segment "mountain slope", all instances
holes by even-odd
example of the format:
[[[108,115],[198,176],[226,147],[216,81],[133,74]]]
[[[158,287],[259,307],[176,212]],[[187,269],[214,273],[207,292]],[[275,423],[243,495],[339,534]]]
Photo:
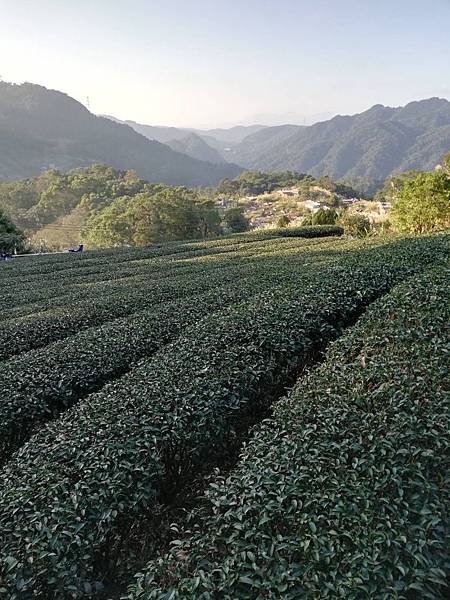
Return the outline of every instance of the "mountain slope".
[[[170,141],[183,139],[188,133],[189,131],[181,128],[165,126],[154,126],[138,123],[132,120],[127,120],[123,121],[112,116],[108,115],[102,115],[106,118],[118,123],[127,125],[148,139],[153,141],[157,141],[165,144]]]
[[[286,126],[268,128],[246,138],[230,152],[230,159],[245,167],[266,170],[284,170],[289,169],[310,173],[315,176],[328,175],[333,178],[351,178],[364,177],[376,179],[383,179],[394,173],[410,168],[425,169],[433,168],[450,148],[450,103],[445,99],[433,98],[411,103],[404,107],[393,108],[376,105],[363,113],[351,116],[337,116],[332,119],[308,127]]]
[[[63,170],[90,165],[94,163],[106,163],[118,169],[134,169],[143,178],[156,182],[180,185],[214,185],[225,177],[235,177],[241,169],[234,165],[218,165],[197,160],[175,151],[159,142],[149,140],[126,125],[93,115],[82,105],[65,94],[28,83],[17,85],[0,82],[0,179],[10,180],[33,176],[50,167]]]
[[[268,127],[258,131],[248,136],[238,145],[229,149],[228,154],[228,160],[233,161],[237,156],[243,164],[251,165],[257,156],[259,160],[263,160],[267,153],[270,155],[272,148],[284,142],[301,129],[301,127],[296,125],[283,125],[279,126]]]
[[[188,133],[188,135],[180,139],[174,139],[167,142],[167,145],[174,150],[188,155],[189,156],[196,159],[218,164],[224,163],[225,161],[221,154],[215,149],[207,144],[201,137],[194,133]]]
[[[223,128],[204,130],[191,128],[187,129],[174,127],[148,125],[129,120],[123,121],[112,116],[108,115],[102,115],[116,123],[127,124],[137,132],[151,140],[155,140],[173,147],[172,141],[181,141],[190,134],[195,134],[200,138],[210,147],[218,151],[219,157],[215,154],[215,159],[211,162],[232,162],[230,152],[234,146],[243,141],[246,137],[266,128],[264,125],[235,126],[227,129]]]
[[[212,137],[221,142],[232,145],[242,142],[247,136],[257,132],[266,128],[266,126],[257,124],[245,126],[241,125],[228,128],[220,128],[203,130],[197,129],[189,129],[202,137],[208,136]]]

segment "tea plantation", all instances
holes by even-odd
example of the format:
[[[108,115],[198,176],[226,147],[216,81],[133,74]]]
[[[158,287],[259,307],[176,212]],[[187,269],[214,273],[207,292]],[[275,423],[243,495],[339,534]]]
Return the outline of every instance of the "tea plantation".
[[[0,599],[127,598],[131,600],[305,598],[394,599],[445,598],[450,567],[448,378],[449,330],[449,235],[344,240],[338,227],[301,229],[288,237],[281,231],[202,242],[174,243],[147,248],[22,258],[1,265],[0,369]]]

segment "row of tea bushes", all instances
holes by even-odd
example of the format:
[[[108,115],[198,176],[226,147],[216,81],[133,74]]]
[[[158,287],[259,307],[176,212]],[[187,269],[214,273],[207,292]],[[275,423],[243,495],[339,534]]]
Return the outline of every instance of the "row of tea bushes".
[[[338,336],[366,305],[384,293],[394,284],[424,265],[439,246],[438,242],[422,239],[412,245],[393,244],[377,251],[374,255],[350,256],[320,275],[272,290],[252,301],[230,307],[201,321],[125,376],[92,395],[45,427],[18,451],[0,474],[0,541],[1,589],[12,600],[32,595],[45,598],[78,598],[100,588],[103,565],[101,558],[104,553],[120,544],[130,522],[197,476],[205,467],[220,461],[243,422],[257,420],[267,403],[280,394],[293,375],[329,340]]]
[[[343,235],[344,231],[342,227],[331,225],[316,225],[318,226],[302,227],[296,227],[274,228],[261,229],[235,235],[234,239],[262,239],[272,237],[291,237],[316,238],[334,236],[338,237]]]
[[[311,238],[318,237],[341,236],[344,234],[344,230],[341,226],[321,225],[322,226],[300,227],[289,227],[276,229],[277,235],[283,237],[296,237]]]
[[[30,350],[43,347],[55,341],[66,338],[80,331],[164,302],[191,295],[192,290],[202,291],[227,281],[233,281],[235,274],[232,270],[208,263],[202,266],[192,266],[172,275],[163,272],[161,278],[126,281],[123,285],[113,286],[99,285],[88,295],[83,289],[81,292],[67,295],[63,306],[56,306],[40,313],[5,321],[0,326],[0,361]]]
[[[61,306],[66,302],[92,298],[91,287],[107,281],[110,291],[116,290],[131,282],[131,278],[136,278],[142,285],[142,279],[169,276],[183,270],[199,270],[203,268],[202,260],[225,261],[231,257],[234,261],[262,255],[263,253],[277,252],[283,248],[293,247],[279,239],[256,240],[251,244],[231,240],[219,252],[215,251],[215,247],[198,249],[176,254],[174,260],[169,256],[124,262],[119,260],[117,262],[111,261],[106,265],[87,267],[84,261],[79,269],[69,269],[44,276],[39,271],[32,277],[9,280],[7,286],[1,290],[0,299],[5,307],[0,316],[1,321],[33,313],[41,308],[45,309],[47,300],[47,306]],[[295,246],[300,250],[314,244],[303,242]],[[35,306],[38,302],[42,306]]]
[[[112,264],[122,264],[139,260],[168,257],[175,255],[208,248],[211,242],[169,242],[140,248],[118,248],[90,251],[86,251],[80,254],[62,253],[47,254],[35,256],[23,256],[5,264],[5,269],[0,270],[0,279],[21,278],[38,274],[52,274],[58,271],[62,272],[72,270],[89,269],[94,266],[103,267]]]
[[[90,251],[86,251],[80,254],[63,253],[47,254],[36,256],[25,256],[15,259],[12,263],[19,263],[22,275],[36,273],[36,261],[38,261],[38,267],[43,273],[51,273],[57,270],[65,270],[81,263],[100,264],[106,265],[111,259],[122,262],[157,257],[173,255],[180,253],[205,249],[221,248],[238,243],[253,242],[264,239],[269,235],[272,237],[285,236],[287,230],[294,232],[296,237],[317,238],[333,235],[342,235],[342,229],[334,226],[316,226],[312,227],[283,228],[266,230],[257,230],[231,236],[207,240],[178,241],[161,243],[146,247],[126,248],[118,248]],[[11,275],[15,276],[13,268],[17,265],[11,263],[3,265],[5,268],[0,271],[0,279]]]
[[[237,248],[233,250],[231,259],[224,261],[222,256],[209,255],[197,261],[184,261],[174,264],[154,264],[141,266],[140,274],[127,278],[104,280],[107,276],[102,272],[96,274],[89,286],[71,286],[65,296],[46,298],[47,294],[53,295],[50,278],[46,278],[43,287],[43,295],[28,285],[26,290],[10,289],[2,294],[2,301],[8,304],[8,294],[11,302],[15,296],[22,298],[22,302],[38,299],[38,304],[33,302],[27,306],[33,312],[28,316],[18,316],[0,322],[0,361],[20,353],[45,346],[52,342],[66,337],[82,329],[94,326],[161,301],[161,295],[167,295],[168,299],[178,296],[182,297],[191,288],[200,290],[211,284],[208,277],[213,276],[220,284],[220,278],[215,271],[223,272],[223,276],[233,280],[233,270],[239,276],[239,269],[253,259],[263,255],[268,257],[272,254],[279,258],[284,255],[288,259],[312,249],[308,244],[291,242],[281,244],[276,241],[267,240],[254,246],[249,256],[240,257]],[[258,261],[253,262],[255,269],[259,268]],[[57,295],[63,290],[58,287]],[[235,247],[230,245],[230,252]],[[313,246],[315,252],[317,247]]]
[[[32,281],[45,274],[52,276],[57,273],[60,278],[86,273],[93,273],[95,269],[108,271],[120,264],[125,268],[127,265],[133,269],[133,263],[144,260],[163,259],[170,260],[214,252],[226,252],[228,248],[237,248],[263,241],[269,236],[264,231],[210,240],[186,242],[186,241],[157,244],[142,248],[118,248],[107,250],[97,250],[80,254],[60,253],[38,256],[21,257],[3,265],[0,271],[0,280],[7,280]],[[304,229],[317,229],[316,234],[308,234],[304,236],[309,238],[320,237],[320,227]],[[272,233],[269,237],[278,237]]]
[[[10,284],[6,290],[2,290],[1,299],[8,308],[2,314],[0,318],[2,322],[25,316],[32,316],[36,313],[63,307],[71,304],[98,298],[99,289],[113,293],[127,292],[129,295],[134,284],[151,286],[153,280],[180,275],[185,271],[196,271],[192,264],[188,261],[169,264],[154,261],[149,264],[139,265],[139,269],[119,266],[113,271],[94,270],[79,277],[68,276],[61,279],[57,274],[43,278],[40,275],[35,283],[21,282],[16,285]]]
[[[48,311],[79,302],[98,299],[98,287],[109,293],[123,292],[129,295],[132,290],[130,286],[134,282],[144,286],[146,277],[153,279],[180,274],[185,270],[196,268],[201,271],[206,263],[216,262],[218,267],[232,262],[245,261],[259,262],[267,256],[271,255],[280,259],[295,258],[296,253],[305,262],[317,261],[319,256],[321,261],[337,260],[339,254],[350,251],[354,253],[357,248],[366,249],[384,245],[384,241],[379,239],[355,240],[317,238],[313,239],[269,237],[265,239],[243,244],[233,239],[227,239],[226,251],[217,254],[209,253],[203,248],[198,252],[186,254],[178,254],[176,259],[170,261],[168,257],[129,261],[126,266],[110,264],[107,272],[104,267],[79,277],[61,277],[59,272],[52,275],[48,274],[44,277],[38,274],[33,284],[18,280],[15,285],[10,281],[7,288],[1,290],[0,299],[6,308],[0,315],[0,323],[40,312]],[[329,252],[322,252],[325,248]]]
[[[153,560],[137,577],[137,583],[130,588],[129,600],[194,600],[220,598],[224,600],[268,598],[299,599],[391,600],[434,599],[448,597],[447,576],[450,571],[450,442],[448,376],[450,305],[450,269],[440,268],[412,278],[372,306],[362,320],[331,347],[324,362],[298,383],[290,397],[276,406],[274,417],[261,426],[243,452],[239,465],[228,475],[213,478],[201,507],[193,512],[169,555]]]
[[[107,382],[124,374],[140,359],[151,354],[175,338],[189,325],[198,321],[210,313],[233,303],[248,299],[257,294],[295,278],[300,282],[300,275],[291,267],[283,269],[270,267],[267,262],[263,268],[251,272],[239,271],[243,281],[238,285],[219,285],[220,280],[214,281],[213,289],[208,292],[192,294],[187,298],[157,305],[151,308],[110,322],[98,328],[93,328],[82,331],[67,339],[56,342],[42,349],[29,352],[12,359],[0,367],[0,464],[9,458],[12,451],[17,448],[44,422],[50,420],[85,396],[99,389]]]
[[[43,292],[47,292],[49,298],[55,297],[60,289],[70,286],[85,284],[101,279],[111,279],[118,280],[145,272],[151,275],[160,271],[165,268],[167,264],[201,255],[205,253],[210,254],[210,250],[198,251],[183,251],[168,255],[144,257],[125,260],[119,251],[115,260],[95,259],[97,260],[77,259],[72,263],[59,265],[60,269],[54,269],[51,265],[44,270],[40,264],[39,257],[28,260],[36,269],[26,277],[17,261],[11,273],[17,276],[8,278],[8,287],[2,294],[2,300],[7,302],[9,297],[13,299],[16,294],[16,302],[25,303],[30,295],[27,291],[32,292],[34,286],[41,288]]]

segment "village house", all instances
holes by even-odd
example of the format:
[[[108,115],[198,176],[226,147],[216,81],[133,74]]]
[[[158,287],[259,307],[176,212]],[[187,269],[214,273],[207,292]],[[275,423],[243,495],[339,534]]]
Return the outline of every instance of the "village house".
[[[299,189],[297,188],[285,188],[277,191],[277,194],[284,196],[295,196],[299,194]]]
[[[307,208],[313,213],[317,212],[321,207],[321,203],[313,200],[307,200],[305,203],[305,207]],[[329,208],[324,206],[323,208]]]

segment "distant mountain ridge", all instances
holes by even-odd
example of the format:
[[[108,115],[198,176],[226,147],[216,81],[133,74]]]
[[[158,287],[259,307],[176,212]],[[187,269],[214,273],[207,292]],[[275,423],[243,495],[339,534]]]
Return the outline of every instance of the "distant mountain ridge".
[[[286,125],[266,128],[246,137],[242,142],[231,149],[227,158],[246,168],[279,171],[290,169],[309,173],[317,177],[327,175],[334,179],[372,178],[378,180],[384,180],[392,174],[412,169],[429,170],[436,166],[444,154],[450,150],[450,101],[438,98],[412,102],[403,107],[391,108],[379,104],[362,113],[350,116],[337,116],[329,120],[309,126]]]
[[[432,170],[450,148],[450,101],[434,98],[412,102],[403,107],[392,108],[378,104],[359,114],[334,117],[328,120],[307,126],[289,124],[270,127],[257,125],[205,130],[155,126],[94,115],[81,104],[63,93],[28,83],[16,85],[0,81],[0,180],[11,180],[34,176],[51,167],[64,171],[97,163],[108,164],[119,170],[134,169],[140,177],[154,182],[191,186],[215,186],[221,179],[235,177],[244,169],[279,172],[289,170],[311,174],[316,177],[327,175],[335,180],[345,180],[359,187],[358,182],[364,180],[379,183],[394,174],[411,169]]]
[[[237,176],[242,169],[232,164],[213,164],[190,157],[156,141],[151,141],[128,126],[92,114],[81,104],[66,94],[29,83],[17,85],[0,81],[0,180],[12,180],[35,176],[50,167],[64,171],[97,163],[106,163],[118,169],[135,169],[139,176],[154,182],[186,186],[215,185],[223,178]]]
[[[132,120],[122,120],[110,115],[99,115],[122,124],[126,124],[149,139],[158,141],[162,143],[166,143],[173,140],[178,140],[183,138],[190,133],[194,133],[203,139],[214,139],[215,143],[228,144],[235,144],[239,143],[249,135],[250,135],[267,127],[259,124],[244,126],[240,125],[227,128],[205,129],[187,128],[168,126],[156,126],[139,123]]]
[[[377,183],[381,182],[393,174],[412,169],[429,170],[436,166],[444,154],[450,150],[450,103],[445,99],[431,98],[412,102],[403,107],[392,108],[378,104],[361,113],[353,115],[339,115],[327,120],[307,126],[288,124],[269,127],[259,125],[244,127],[240,126],[228,129],[190,130],[203,140],[209,147],[215,150],[227,161],[238,165],[243,168],[265,171],[279,171],[292,170],[311,174],[316,177],[327,175],[332,178],[356,182],[365,180]],[[174,144],[175,140],[180,142],[186,137],[186,130],[167,127],[155,127],[128,122],[133,127],[145,135],[162,141],[181,151],[198,157],[186,143]],[[197,145],[191,140],[192,148]]]
[[[210,162],[216,164],[222,164],[226,162],[220,152],[208,144],[207,144],[205,140],[198,135],[192,132],[191,132],[181,139],[175,139],[167,142],[167,145],[176,151],[186,154],[191,157],[196,159]]]
[[[151,140],[158,141],[187,154],[192,157],[197,158],[202,155],[211,157],[211,162],[217,163],[232,162],[229,158],[229,153],[232,147],[244,140],[247,136],[262,130],[267,126],[260,125],[235,126],[228,129],[222,128],[207,130],[166,126],[156,126],[139,123],[131,120],[124,121],[110,115],[100,115],[115,122],[128,125],[137,132]],[[214,151],[209,152],[205,144]],[[189,138],[193,133],[197,138]],[[175,142],[183,142],[180,146]],[[203,144],[199,142],[198,137],[202,140]]]

